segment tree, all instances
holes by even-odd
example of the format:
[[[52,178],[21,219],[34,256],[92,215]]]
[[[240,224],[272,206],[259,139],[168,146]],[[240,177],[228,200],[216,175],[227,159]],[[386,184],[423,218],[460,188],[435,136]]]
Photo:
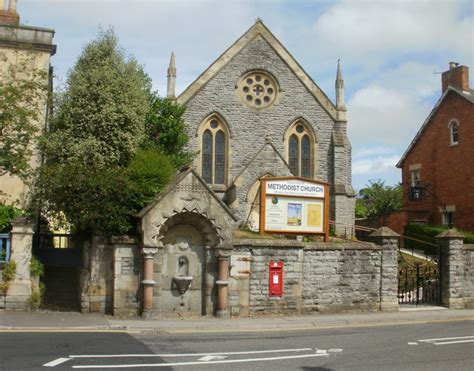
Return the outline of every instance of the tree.
[[[356,216],[361,217],[385,216],[394,211],[401,210],[402,206],[402,190],[401,185],[393,186],[386,186],[384,181],[380,180],[373,180],[369,181],[370,185],[366,185],[366,188],[361,189],[359,192],[359,197],[356,201]]]
[[[49,132],[42,140],[42,150],[49,162],[57,163],[75,161],[94,166],[127,165],[144,138],[144,122],[149,111],[151,95],[151,81],[134,58],[126,58],[123,50],[119,48],[117,38],[112,30],[100,33],[98,38],[87,45],[68,76],[64,93],[60,95],[56,113],[52,119]]]
[[[146,130],[147,140],[151,146],[157,147],[164,153],[171,157],[174,164],[178,168],[189,163],[193,154],[184,148],[188,141],[188,137],[185,131],[185,125],[182,117],[185,111],[185,107],[179,105],[173,100],[159,97],[154,95],[151,101],[151,107],[146,122]]]
[[[41,138],[41,148],[46,160],[38,171],[35,186],[35,200],[41,204],[46,215],[55,216],[63,215],[75,230],[92,230],[109,235],[127,233],[133,228],[133,216],[160,191],[168,181],[174,170],[170,159],[155,147],[141,148],[145,140],[145,124],[151,103],[150,81],[140,65],[132,58],[126,59],[113,32],[109,30],[100,34],[98,38],[87,45],[68,77],[65,90],[57,104],[57,110],[51,121],[50,131]]]
[[[10,58],[4,53],[0,53],[0,111],[0,175],[8,174],[18,176],[24,180],[28,178],[31,169],[30,164],[34,148],[33,142],[44,124],[41,120],[47,100],[48,88],[48,73],[44,69],[36,68],[35,55],[30,49],[14,50]]]

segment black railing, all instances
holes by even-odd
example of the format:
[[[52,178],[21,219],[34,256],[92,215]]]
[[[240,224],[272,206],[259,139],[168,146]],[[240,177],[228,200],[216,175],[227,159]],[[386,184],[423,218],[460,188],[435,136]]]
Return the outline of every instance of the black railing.
[[[416,263],[414,267],[403,268],[399,269],[398,284],[398,304],[413,304],[417,305],[422,304],[429,304],[438,305],[440,302],[440,296],[439,273],[438,267],[434,263],[423,265]]]

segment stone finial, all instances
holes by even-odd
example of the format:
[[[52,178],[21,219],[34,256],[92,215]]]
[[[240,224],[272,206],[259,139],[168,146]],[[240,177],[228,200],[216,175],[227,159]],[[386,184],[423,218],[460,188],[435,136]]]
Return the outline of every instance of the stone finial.
[[[262,19],[259,17],[258,16],[255,20],[255,23],[262,23]]]
[[[449,229],[442,232],[435,237],[438,238],[444,238],[463,239],[465,236],[461,233],[460,233],[457,229],[453,228],[454,229]]]
[[[388,237],[399,238],[400,236],[399,234],[395,232],[391,229],[388,227],[385,226],[381,227],[375,231],[369,236],[374,237]]]
[[[177,70],[176,67],[175,55],[173,51],[171,54],[170,61],[168,69],[167,78],[167,97],[173,99],[175,98],[176,75]]]
[[[336,94],[336,109],[340,111],[346,111],[346,109],[344,99],[344,82],[342,74],[342,70],[340,62],[340,59],[338,59],[337,72],[335,84]]]

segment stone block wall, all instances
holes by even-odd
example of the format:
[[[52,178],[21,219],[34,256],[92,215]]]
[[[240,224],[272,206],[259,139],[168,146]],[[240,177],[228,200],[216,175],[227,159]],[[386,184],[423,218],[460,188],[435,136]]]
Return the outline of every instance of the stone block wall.
[[[111,245],[107,238],[100,236],[92,236],[91,240],[84,243],[83,250],[83,260],[84,264],[80,278],[81,312],[89,312],[112,313],[113,286],[114,282],[113,275],[113,250]]]
[[[304,273],[303,300],[305,311],[344,311],[358,309],[378,309],[379,302],[381,255],[380,248],[372,244],[362,244],[344,243],[342,244],[313,244],[306,247],[304,251]]]
[[[126,236],[112,238],[113,258],[113,300],[112,307],[114,316],[123,317],[136,317],[141,310],[142,292],[141,284],[143,263],[136,239]]]
[[[397,250],[391,246],[379,246],[372,243],[306,243],[288,240],[239,240],[234,242],[232,254],[250,257],[250,274],[246,277],[231,275],[229,289],[229,307],[232,315],[241,315],[261,313],[283,313],[287,312],[300,313],[315,311],[328,312],[335,312],[355,310],[396,310],[397,270]],[[269,297],[269,261],[281,261],[283,265],[283,297]]]
[[[464,286],[463,284],[464,292],[463,291],[464,298],[464,303],[466,308],[474,309],[474,244],[464,244],[462,251],[463,268],[463,276]]]

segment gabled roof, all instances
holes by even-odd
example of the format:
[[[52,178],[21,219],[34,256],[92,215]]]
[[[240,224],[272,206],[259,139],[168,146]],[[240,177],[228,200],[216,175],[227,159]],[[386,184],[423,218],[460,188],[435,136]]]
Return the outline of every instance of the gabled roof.
[[[142,218],[151,210],[168,194],[176,189],[178,184],[180,184],[189,174],[197,179],[201,185],[233,220],[237,221],[238,219],[232,212],[228,207],[211,189],[201,177],[190,167],[185,167],[178,173],[176,175],[165,188],[162,192],[159,193],[155,199],[147,206],[142,209],[137,215],[137,217]]]
[[[274,50],[279,57],[286,63],[291,70],[333,119],[337,121],[346,121],[338,116],[338,111],[331,101],[318,86],[274,35],[269,30],[260,19],[257,19],[254,25],[233,44],[220,56],[192,83],[177,97],[177,102],[184,105],[198,92],[223,68],[242,50],[258,36],[262,37]]]
[[[419,130],[413,139],[405,152],[395,167],[401,168],[404,161],[409,153],[414,147],[430,122],[437,112],[445,98],[452,92],[457,94],[469,101],[469,102],[474,104],[474,90],[470,89],[469,91],[463,91],[455,88],[451,86],[449,86],[437,102]]]

